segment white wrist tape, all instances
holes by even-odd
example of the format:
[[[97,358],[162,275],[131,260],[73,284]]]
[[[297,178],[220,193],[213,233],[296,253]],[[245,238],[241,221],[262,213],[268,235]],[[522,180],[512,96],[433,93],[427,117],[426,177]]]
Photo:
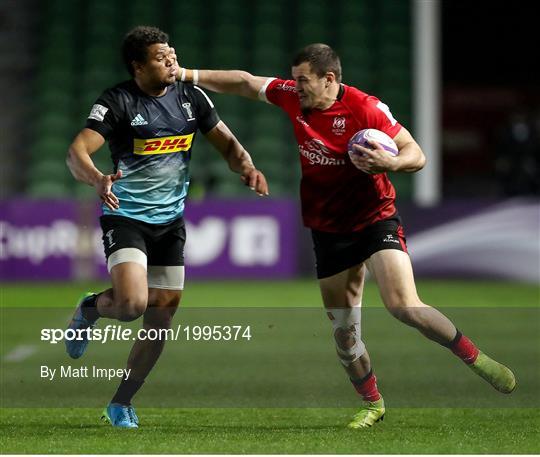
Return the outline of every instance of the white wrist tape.
[[[199,71],[195,69],[194,71],[193,69],[193,85],[198,85],[199,77]]]
[[[180,81],[184,82],[185,81],[186,73],[186,69],[184,68],[182,68],[181,71]]]

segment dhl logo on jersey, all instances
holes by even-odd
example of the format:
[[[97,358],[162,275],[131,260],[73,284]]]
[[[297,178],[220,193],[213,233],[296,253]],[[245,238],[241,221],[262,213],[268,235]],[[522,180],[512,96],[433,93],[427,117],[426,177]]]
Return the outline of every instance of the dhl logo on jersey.
[[[193,141],[194,133],[189,134],[189,135],[164,137],[148,139],[134,139],[134,154],[139,155],[145,155],[166,154],[180,152],[189,150]]]

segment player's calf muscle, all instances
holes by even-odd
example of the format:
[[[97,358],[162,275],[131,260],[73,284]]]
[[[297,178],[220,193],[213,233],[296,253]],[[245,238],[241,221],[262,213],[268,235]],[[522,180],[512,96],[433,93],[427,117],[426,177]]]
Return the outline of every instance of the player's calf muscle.
[[[391,306],[387,308],[393,316],[402,322],[408,325],[416,327],[421,325],[425,320],[423,317],[423,309],[418,306]]]
[[[147,295],[143,293],[135,293],[123,294],[113,290],[114,289],[109,289],[98,296],[98,310],[101,316],[120,320],[121,321],[131,321],[136,319],[144,313],[147,307]]]
[[[165,329],[169,329],[171,326],[173,318],[177,308],[175,307],[163,308],[159,308],[149,307],[146,311],[144,315],[144,325],[150,328]]]

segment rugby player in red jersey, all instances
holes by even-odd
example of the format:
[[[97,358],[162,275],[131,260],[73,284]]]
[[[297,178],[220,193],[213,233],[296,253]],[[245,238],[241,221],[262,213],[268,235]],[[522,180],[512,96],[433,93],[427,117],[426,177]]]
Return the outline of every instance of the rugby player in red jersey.
[[[395,190],[386,172],[415,172],[423,168],[426,160],[422,150],[406,128],[396,121],[387,106],[375,97],[341,83],[342,72],[339,57],[333,49],[323,44],[312,44],[301,50],[292,62],[292,80],[255,76],[243,71],[180,70],[180,78],[216,92],[235,94],[277,105],[285,111],[292,123],[300,154],[302,172],[301,199],[304,224],[311,229],[317,263],[316,268],[323,302],[333,326],[337,353],[355,388],[366,403],[348,426],[355,428],[365,428],[384,418],[385,410],[384,401],[378,390],[367,350],[361,338],[360,313],[366,267],[375,280],[386,308],[400,321],[417,329],[428,338],[448,348],[495,388],[504,393],[513,392],[516,382],[513,373],[506,367],[486,356],[439,311],[423,303],[417,295],[410,258],[407,252],[404,233],[395,204]],[[358,155],[351,160],[347,152],[347,141],[358,131],[367,128],[379,129],[393,138],[399,149],[399,155],[394,156],[375,142],[371,143],[373,150],[355,145]]]

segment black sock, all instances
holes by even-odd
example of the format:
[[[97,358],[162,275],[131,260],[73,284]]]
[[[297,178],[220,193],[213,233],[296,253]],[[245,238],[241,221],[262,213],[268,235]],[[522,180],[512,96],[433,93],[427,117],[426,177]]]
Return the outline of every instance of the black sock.
[[[97,309],[97,299],[100,294],[94,294],[83,301],[81,307],[81,311],[84,318],[90,321],[96,321],[100,316],[100,315]]]
[[[458,343],[462,336],[462,334],[456,327],[456,335],[453,340],[448,343],[441,343],[441,345],[451,349],[456,346],[457,342]]]
[[[130,406],[132,398],[143,385],[144,381],[140,381],[132,379],[127,379],[123,378],[121,382],[114,397],[112,398],[111,403],[117,403],[123,405]]]
[[[367,374],[363,377],[359,379],[356,379],[350,378],[350,381],[356,386],[360,386],[371,377],[373,373],[373,372],[371,368],[368,374]]]

